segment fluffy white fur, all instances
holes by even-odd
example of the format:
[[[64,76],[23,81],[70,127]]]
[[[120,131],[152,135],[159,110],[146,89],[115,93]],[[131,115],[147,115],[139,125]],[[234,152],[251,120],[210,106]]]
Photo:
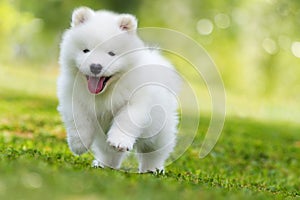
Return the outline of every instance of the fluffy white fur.
[[[60,60],[61,71],[58,80],[58,91],[59,105],[58,109],[66,126],[69,147],[74,153],[79,155],[89,150],[93,152],[95,159],[92,165],[118,169],[127,152],[136,147],[137,156],[139,160],[139,171],[142,173],[150,171],[163,170],[165,161],[173,150],[176,142],[177,122],[178,124],[176,93],[179,87],[180,80],[171,64],[156,51],[146,46],[136,34],[137,21],[134,16],[127,14],[118,14],[107,11],[94,11],[84,6],[73,11],[71,26],[64,34],[61,45]],[[89,91],[87,77],[111,77],[101,92],[93,94]],[[91,70],[91,64],[98,64],[102,66],[101,72],[96,75]],[[86,48],[90,51],[83,52]]]

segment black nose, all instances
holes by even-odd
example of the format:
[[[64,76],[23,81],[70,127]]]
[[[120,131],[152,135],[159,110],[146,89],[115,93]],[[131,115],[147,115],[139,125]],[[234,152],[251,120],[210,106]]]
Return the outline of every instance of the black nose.
[[[90,67],[90,71],[94,74],[96,75],[100,73],[102,69],[102,66],[99,64],[91,64]]]

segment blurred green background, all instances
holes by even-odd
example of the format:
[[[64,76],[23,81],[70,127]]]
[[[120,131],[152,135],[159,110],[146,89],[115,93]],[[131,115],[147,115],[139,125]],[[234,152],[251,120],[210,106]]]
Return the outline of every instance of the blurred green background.
[[[0,0],[0,72],[7,80],[0,84],[6,84],[7,88],[16,88],[19,80],[7,78],[14,74],[33,70],[37,78],[41,73],[48,84],[44,93],[55,95],[55,79],[58,73],[58,63],[59,45],[62,33],[69,26],[71,13],[74,8],[82,5],[89,6],[95,9],[107,9],[119,12],[128,12],[134,14],[139,18],[139,27],[163,27],[173,29],[189,35],[205,48],[216,63],[224,81],[227,95],[227,116],[251,117],[263,120],[275,120],[295,122],[300,122],[299,106],[300,92],[300,1],[292,0],[245,0],[241,1],[235,0],[226,1],[218,0],[214,1],[206,0],[197,1],[191,0],[182,1],[180,0],[154,1],[136,0],[98,0],[72,1],[50,0],[41,1],[33,0]],[[42,84],[37,81],[28,86],[27,90],[34,88],[36,84]],[[35,77],[31,72],[28,78],[34,81]]]

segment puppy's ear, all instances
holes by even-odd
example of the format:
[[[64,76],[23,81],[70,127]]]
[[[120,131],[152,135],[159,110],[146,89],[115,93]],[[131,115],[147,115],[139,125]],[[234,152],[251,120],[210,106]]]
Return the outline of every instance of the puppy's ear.
[[[82,24],[86,22],[94,13],[95,12],[91,9],[87,7],[81,7],[76,9],[75,9],[72,14],[72,18],[71,27],[74,27],[80,24]]]
[[[135,16],[128,14],[121,14],[118,18],[118,24],[119,28],[123,31],[135,31],[137,28],[137,20]]]

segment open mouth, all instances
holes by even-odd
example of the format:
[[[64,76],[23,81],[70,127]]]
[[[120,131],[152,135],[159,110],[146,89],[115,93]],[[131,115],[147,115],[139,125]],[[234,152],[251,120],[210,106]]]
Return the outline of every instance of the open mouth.
[[[86,76],[88,83],[88,87],[89,91],[93,94],[97,94],[101,93],[104,89],[107,83],[111,77],[112,76],[106,77],[100,77]]]

